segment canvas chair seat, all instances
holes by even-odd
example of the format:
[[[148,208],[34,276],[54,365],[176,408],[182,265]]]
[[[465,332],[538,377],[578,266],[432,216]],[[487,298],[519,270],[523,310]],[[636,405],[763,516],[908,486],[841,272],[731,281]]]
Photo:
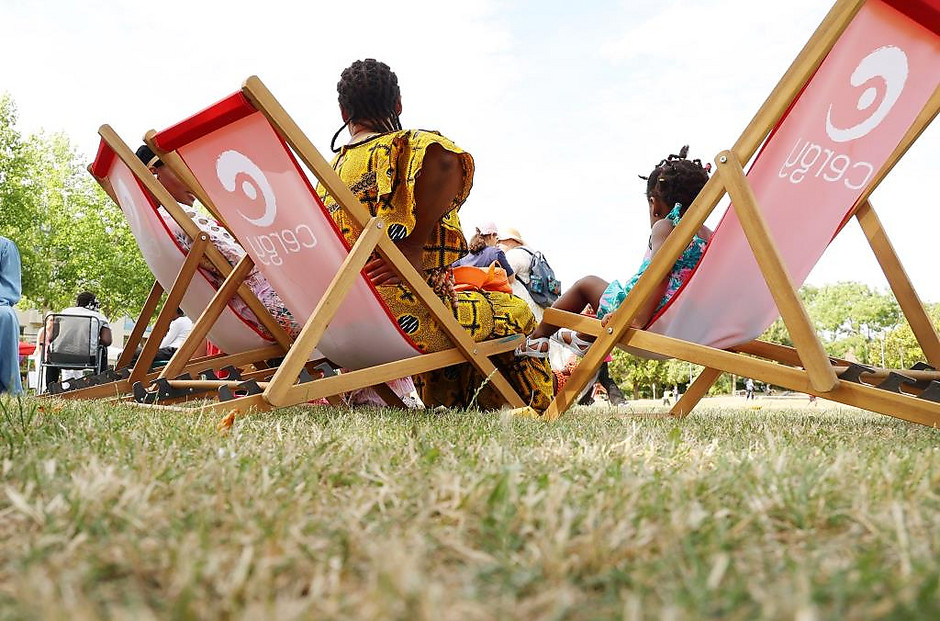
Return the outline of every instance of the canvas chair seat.
[[[37,388],[41,392],[45,389],[44,380],[50,367],[77,373],[88,370],[97,371],[104,351],[99,348],[101,322],[98,317],[83,314],[51,313],[44,317],[43,326],[52,326],[54,336],[45,347],[40,348]],[[67,377],[61,383],[66,384],[75,378]]]

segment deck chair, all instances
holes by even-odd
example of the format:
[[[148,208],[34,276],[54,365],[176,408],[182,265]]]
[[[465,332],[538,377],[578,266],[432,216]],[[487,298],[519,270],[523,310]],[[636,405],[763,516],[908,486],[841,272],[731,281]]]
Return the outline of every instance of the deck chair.
[[[202,260],[208,260],[224,276],[234,271],[231,266],[117,134],[106,124],[99,131],[101,140],[95,161],[89,167],[89,172],[122,210],[147,264],[155,277],[155,282],[113,372],[74,381],[52,392],[58,396],[69,398],[95,398],[128,395],[136,382],[156,379],[159,373],[149,371],[160,342],[179,307],[189,316],[198,317],[205,312],[217,290],[198,268]],[[248,288],[242,286],[237,292],[271,335],[264,334],[229,306],[221,308],[207,334],[226,354],[212,357],[193,357],[191,352],[179,372],[188,374],[221,375],[238,375],[238,368],[284,355],[291,345],[291,339]],[[195,242],[187,253],[179,244],[156,209],[162,204],[177,223]],[[145,329],[156,313],[155,325],[135,364],[130,366],[131,359],[142,340]],[[161,311],[155,312],[165,292],[165,301]]]
[[[587,379],[616,345],[645,356],[677,358],[706,367],[671,411],[675,416],[687,415],[723,371],[926,425],[940,425],[940,341],[869,200],[872,192],[935,117],[940,103],[940,0],[839,0],[732,148],[716,155],[717,169],[629,295],[603,329],[600,322],[549,308],[544,321],[597,336],[576,372],[543,416],[551,421],[567,410]],[[857,218],[926,356],[928,365],[901,372],[860,366],[828,357],[796,292],[831,241],[851,217]],[[733,203],[720,221],[697,269],[663,309],[641,330],[631,328],[631,321],[726,192]],[[784,321],[795,347],[789,348],[754,340],[779,316]],[[746,174],[742,168],[760,150]]]
[[[386,234],[385,221],[369,214],[258,78],[248,78],[242,90],[177,125],[158,133],[150,132],[145,138],[154,150],[225,222],[295,317],[304,321],[303,330],[269,382],[217,382],[221,401],[199,407],[231,411],[264,410],[296,404],[456,364],[470,362],[513,408],[526,405],[488,357],[513,350],[520,342],[519,335],[476,344]],[[423,354],[398,325],[361,269],[375,251],[382,255],[429,310],[455,346],[450,350]],[[363,232],[352,248],[345,242],[294,154],[337,200],[338,204],[363,226]],[[348,371],[318,380],[301,371],[314,347]],[[176,390],[208,386],[206,382],[171,380],[175,358],[169,364],[162,379]],[[204,316],[195,325],[189,338],[202,338]],[[216,300],[227,295],[224,284]]]

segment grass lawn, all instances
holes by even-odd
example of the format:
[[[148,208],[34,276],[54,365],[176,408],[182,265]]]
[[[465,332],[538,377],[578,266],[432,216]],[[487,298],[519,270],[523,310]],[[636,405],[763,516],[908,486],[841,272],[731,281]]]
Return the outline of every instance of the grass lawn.
[[[4,399],[0,425],[0,618],[78,618],[595,619],[721,618],[725,619],[940,618],[940,431],[884,417],[835,408],[701,409],[682,421],[588,408],[575,409],[554,425],[475,412],[416,413],[307,407],[239,418],[228,432],[217,431],[217,418],[139,411],[128,406]]]

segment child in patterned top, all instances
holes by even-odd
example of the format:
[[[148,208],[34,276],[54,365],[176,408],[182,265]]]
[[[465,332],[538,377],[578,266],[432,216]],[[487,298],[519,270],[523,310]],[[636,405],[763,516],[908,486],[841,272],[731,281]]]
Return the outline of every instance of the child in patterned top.
[[[687,160],[688,146],[684,146],[677,155],[670,155],[656,166],[648,177],[641,176],[647,183],[646,195],[649,207],[651,234],[646,254],[636,274],[625,284],[615,280],[611,283],[592,275],[580,279],[553,304],[554,308],[577,313],[590,304],[598,309],[596,317],[603,319],[619,307],[649,265],[656,254],[707,181],[711,165],[703,166],[700,160]],[[702,257],[712,231],[703,226],[696,234],[674,265],[670,273],[659,286],[657,295],[651,296],[638,313],[633,322],[636,327],[644,327],[657,311],[668,302],[688,278]],[[542,321],[517,351],[518,356],[545,357],[548,352],[549,338],[553,337],[583,355],[593,341],[592,337],[566,329],[560,330]]]

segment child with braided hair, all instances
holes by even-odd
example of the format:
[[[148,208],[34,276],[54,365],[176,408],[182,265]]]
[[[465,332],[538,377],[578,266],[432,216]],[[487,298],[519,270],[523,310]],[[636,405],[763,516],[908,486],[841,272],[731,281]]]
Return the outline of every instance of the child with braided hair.
[[[553,308],[579,313],[589,305],[597,309],[597,317],[603,320],[624,301],[663,244],[707,181],[711,166],[702,164],[700,160],[687,160],[688,146],[683,146],[678,155],[672,154],[658,164],[649,175],[639,177],[647,181],[646,195],[649,208],[651,231],[647,252],[636,274],[625,284],[615,280],[611,283],[592,275],[580,279],[553,304]],[[659,285],[655,295],[651,295],[633,320],[635,327],[644,327],[656,312],[668,302],[688,278],[702,257],[712,231],[703,225],[675,263],[670,273]],[[584,355],[594,338],[568,329],[556,330],[553,326],[542,322],[517,351],[517,355],[538,358],[547,356],[550,336],[571,347],[580,355]]]

